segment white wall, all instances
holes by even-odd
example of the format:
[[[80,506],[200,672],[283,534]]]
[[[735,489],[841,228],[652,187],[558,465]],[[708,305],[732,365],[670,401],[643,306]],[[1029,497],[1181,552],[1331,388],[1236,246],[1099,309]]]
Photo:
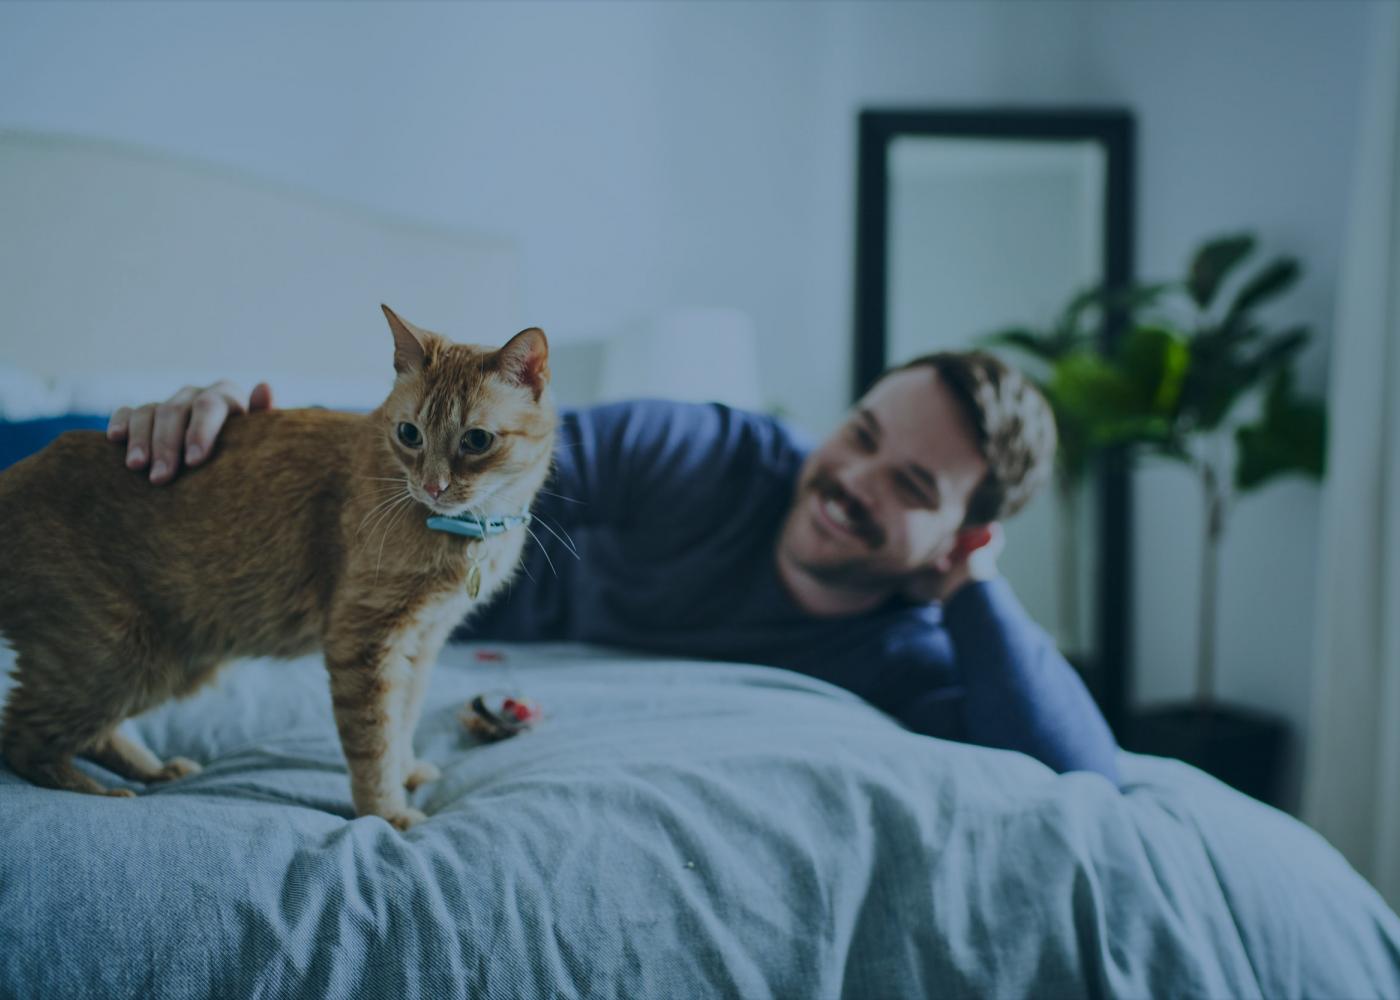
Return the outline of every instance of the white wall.
[[[1268,246],[1301,254],[1310,271],[1286,313],[1328,327],[1353,153],[1362,41],[1370,11],[1365,3],[1079,3],[331,5],[0,5],[0,123],[111,137],[226,163],[406,216],[500,233],[521,245],[527,317],[562,338],[606,332],[639,312],[678,303],[720,303],[746,309],[762,329],[761,361],[772,398],[817,432],[839,414],[848,387],[856,109],[872,105],[1100,103],[1133,107],[1140,126],[1139,273],[1174,275],[1200,237],[1231,227],[1257,228]],[[1227,539],[1221,648],[1223,693],[1304,720],[1312,629],[1317,498],[1311,486],[1286,483],[1244,503]],[[1194,646],[1195,497],[1176,471],[1146,471],[1139,492],[1137,654],[1144,700],[1187,694]],[[1307,358],[1306,387],[1323,385],[1323,349]]]
[[[1298,254],[1308,268],[1303,282],[1271,313],[1283,321],[1312,323],[1320,343],[1304,358],[1302,380],[1306,390],[1321,393],[1357,138],[1363,45],[1370,10],[1363,4],[1243,4],[1221,5],[1107,5],[1094,25],[1094,84],[1138,109],[1140,128],[1139,271],[1144,274],[1174,274],[1203,232],[1253,228],[1273,251]],[[1283,713],[1305,739],[1313,642],[1319,490],[1294,478],[1243,499],[1234,512],[1223,552],[1218,657],[1221,695]],[[1142,472],[1137,487],[1136,656],[1141,667],[1137,691],[1144,700],[1181,697],[1191,692],[1199,557],[1200,502],[1193,482],[1178,469]],[[1297,758],[1289,777],[1289,801],[1297,802]]]

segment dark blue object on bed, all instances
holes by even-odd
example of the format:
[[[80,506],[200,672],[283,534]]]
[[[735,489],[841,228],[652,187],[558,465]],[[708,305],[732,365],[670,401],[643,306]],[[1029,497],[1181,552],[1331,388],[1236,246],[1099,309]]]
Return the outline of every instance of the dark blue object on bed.
[[[161,755],[185,754],[206,764],[203,774],[125,800],[38,789],[0,769],[0,997],[691,997],[1400,996],[1400,921],[1332,848],[1302,825],[1178,763],[1123,754],[1124,794],[1096,774],[1057,775],[1026,756],[915,736],[839,688],[771,668],[637,658],[581,647],[502,647],[504,663],[450,646],[435,674],[416,746],[444,775],[415,796],[430,818],[403,836],[377,818],[354,819],[322,667],[317,661],[240,663],[198,696],[139,718],[131,727]],[[508,685],[540,702],[546,717],[535,731],[499,744],[477,745],[456,717],[473,694]]]
[[[64,432],[72,430],[105,430],[108,424],[108,417],[84,414],[65,414],[65,415],[18,421],[0,420],[0,471],[42,449]]]

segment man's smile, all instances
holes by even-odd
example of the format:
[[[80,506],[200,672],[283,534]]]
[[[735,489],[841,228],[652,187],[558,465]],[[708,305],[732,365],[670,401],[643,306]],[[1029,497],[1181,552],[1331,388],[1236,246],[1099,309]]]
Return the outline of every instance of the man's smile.
[[[818,523],[830,533],[837,535],[858,538],[854,526],[843,505],[833,497],[814,492],[813,497]]]
[[[882,534],[869,518],[858,502],[851,498],[832,480],[822,478],[813,483],[811,493],[812,517],[819,532],[836,540],[849,539],[859,542],[865,547],[873,549],[878,548],[883,540]]]

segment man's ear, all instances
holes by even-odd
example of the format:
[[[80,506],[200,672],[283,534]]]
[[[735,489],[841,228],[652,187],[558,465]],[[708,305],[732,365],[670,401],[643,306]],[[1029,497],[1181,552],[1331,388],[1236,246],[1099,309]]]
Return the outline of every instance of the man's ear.
[[[437,338],[429,332],[416,327],[404,320],[386,305],[380,305],[388,321],[395,342],[394,365],[396,372],[400,375],[417,374],[428,362],[433,344]]]
[[[935,561],[935,566],[938,571],[945,574],[966,561],[974,552],[990,543],[993,536],[990,527],[986,525],[967,525],[957,531],[952,547],[945,554]]]

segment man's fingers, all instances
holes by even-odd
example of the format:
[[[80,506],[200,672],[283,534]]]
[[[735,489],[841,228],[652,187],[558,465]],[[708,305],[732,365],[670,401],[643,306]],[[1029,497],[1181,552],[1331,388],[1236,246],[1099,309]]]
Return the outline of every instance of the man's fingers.
[[[152,435],[150,481],[159,484],[168,482],[173,478],[180,464],[182,447],[190,416],[191,406],[199,390],[187,386],[156,408]]]
[[[205,459],[212,449],[215,440],[231,412],[242,412],[242,404],[237,398],[211,389],[201,393],[193,402],[188,429],[185,435],[185,460],[188,465],[197,465]]]
[[[269,410],[273,408],[272,388],[265,382],[260,382],[253,388],[248,407],[252,411]]]
[[[247,394],[238,386],[227,380],[221,380],[199,391],[199,396],[212,395],[222,396],[229,414],[242,414],[247,408]]]
[[[130,411],[128,417],[126,466],[134,470],[145,468],[149,462],[151,451],[151,437],[154,420],[154,405],[146,405]]]
[[[228,417],[249,410],[272,409],[271,391],[266,383],[259,383],[250,399],[237,387],[226,380],[202,389],[187,385],[162,404],[151,404],[133,409],[122,407],[110,417],[107,433],[111,440],[118,441],[125,437],[127,444],[126,465],[132,469],[150,468],[150,481],[157,484],[169,482],[176,476],[181,464],[195,465],[207,460]]]
[[[126,438],[132,410],[128,407],[120,407],[110,417],[106,433],[109,440],[114,441],[120,441]]]

